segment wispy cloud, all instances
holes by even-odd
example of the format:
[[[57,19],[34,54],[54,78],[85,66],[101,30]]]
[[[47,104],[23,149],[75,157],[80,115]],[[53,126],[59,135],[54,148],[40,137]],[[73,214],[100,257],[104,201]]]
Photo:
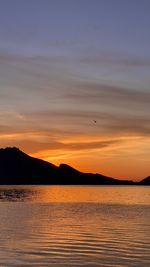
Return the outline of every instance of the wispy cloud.
[[[149,58],[135,57],[132,55],[128,54],[124,54],[118,53],[111,51],[105,51],[97,50],[97,49],[93,47],[94,48],[88,48],[81,51],[80,58],[80,62],[84,63],[85,64],[99,64],[116,65],[127,67],[133,68],[140,67],[146,67],[150,68],[150,60]]]
[[[60,133],[74,134],[86,134],[90,133],[94,135],[97,134],[102,135],[104,134],[116,136],[124,134],[133,135],[150,135],[150,120],[147,113],[146,117],[145,115],[141,116],[133,114],[118,114],[95,112],[91,113],[90,111],[85,112],[73,111],[72,113],[60,111],[60,113],[56,112],[50,113],[52,112],[40,113],[39,112],[32,114],[28,115],[31,121],[34,121],[36,125],[38,120],[39,123],[40,121],[40,125],[47,125],[47,129],[51,132],[52,130],[56,129],[60,130]],[[97,120],[95,124],[93,120]]]
[[[87,101],[95,101],[101,103],[106,103],[110,104],[111,101],[112,103],[117,102],[119,103],[122,102],[128,103],[135,104],[139,105],[139,103],[146,104],[150,101],[150,91],[146,90],[139,90],[126,87],[111,86],[94,82],[94,83],[87,81],[82,81],[79,83],[75,83],[74,85],[74,89],[64,96],[71,100],[77,100],[81,99],[82,102],[84,98],[84,100]]]

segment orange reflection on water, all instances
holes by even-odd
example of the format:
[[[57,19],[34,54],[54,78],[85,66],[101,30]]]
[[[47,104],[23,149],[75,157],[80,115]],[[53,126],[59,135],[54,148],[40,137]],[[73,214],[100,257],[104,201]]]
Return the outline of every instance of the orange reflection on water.
[[[33,186],[33,189],[39,190],[37,192],[37,197],[35,191],[34,199],[35,199],[42,202],[61,202],[59,203],[68,202],[79,202],[77,203],[84,202],[102,203],[113,204],[134,204],[132,205],[141,204],[150,204],[150,198],[149,189],[148,187],[128,186],[69,186]]]
[[[20,185],[21,186],[0,186],[0,197],[1,201],[26,201],[42,203],[85,203],[113,204],[124,205],[129,205],[127,204],[136,205],[150,205],[150,200],[149,187],[145,186],[102,186],[104,185],[99,186],[69,185],[39,185],[33,186],[35,185],[28,185],[24,186]]]
[[[26,265],[31,266],[75,266],[119,266],[132,267],[134,261],[134,266],[149,266],[149,255],[150,247],[149,228],[150,214],[149,210],[150,200],[149,187],[125,186],[0,186],[0,227],[1,231],[0,238],[0,266],[9,266],[12,264],[17,267]]]

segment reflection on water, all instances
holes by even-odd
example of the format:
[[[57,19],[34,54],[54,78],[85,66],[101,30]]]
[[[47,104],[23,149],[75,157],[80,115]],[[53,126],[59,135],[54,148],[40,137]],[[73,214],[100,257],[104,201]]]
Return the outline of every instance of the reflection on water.
[[[13,266],[17,267],[24,266],[70,266],[121,266],[135,266],[148,267],[150,260],[150,196],[148,187],[117,187],[110,186],[108,187],[82,186],[0,186],[0,266]]]
[[[23,188],[13,188],[12,186],[12,188],[8,186],[8,188],[0,188],[0,200],[7,201],[21,201],[34,199],[37,195],[38,191],[33,189]]]
[[[137,187],[139,186],[0,186],[0,201],[20,201],[40,202],[38,203],[45,202],[60,202],[58,203],[67,202],[80,202],[87,203],[95,202],[93,203],[120,204],[127,204],[140,205],[138,204],[149,205],[150,203],[150,196],[149,191],[150,191],[149,187],[145,186]]]

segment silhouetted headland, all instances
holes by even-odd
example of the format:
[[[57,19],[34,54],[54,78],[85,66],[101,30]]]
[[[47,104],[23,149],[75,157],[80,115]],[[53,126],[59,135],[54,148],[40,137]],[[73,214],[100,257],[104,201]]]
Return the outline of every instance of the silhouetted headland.
[[[100,174],[84,173],[77,170],[65,164],[62,164],[58,167],[50,163],[40,159],[34,158],[26,154],[17,148],[13,147],[14,148],[9,147],[4,149],[2,147],[0,150],[0,184],[35,184],[35,185],[39,184],[56,185],[89,185],[150,185],[150,177],[147,178],[137,183],[129,180],[120,180],[105,176]]]

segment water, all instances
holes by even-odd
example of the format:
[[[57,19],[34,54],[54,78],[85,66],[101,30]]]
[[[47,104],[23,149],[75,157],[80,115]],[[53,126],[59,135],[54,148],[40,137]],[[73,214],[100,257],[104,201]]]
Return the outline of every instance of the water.
[[[0,186],[0,267],[9,266],[21,267],[22,266],[62,266],[66,267],[77,266],[93,266],[138,267],[150,266],[150,187],[125,186]]]

